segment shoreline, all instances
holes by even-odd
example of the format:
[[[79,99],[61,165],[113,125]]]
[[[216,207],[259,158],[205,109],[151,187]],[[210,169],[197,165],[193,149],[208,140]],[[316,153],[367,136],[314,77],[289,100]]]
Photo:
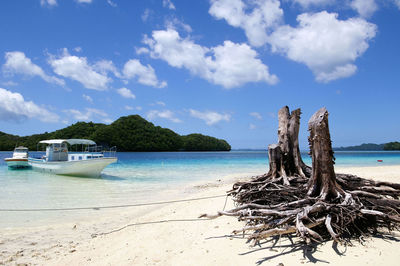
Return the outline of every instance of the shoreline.
[[[393,232],[394,241],[376,237],[370,238],[362,245],[355,241],[351,247],[340,246],[334,247],[332,240],[307,251],[283,238],[273,245],[272,241],[266,241],[260,247],[250,248],[246,241],[241,235],[231,235],[232,230],[241,228],[244,224],[233,217],[223,217],[213,220],[198,220],[198,216],[203,213],[213,213],[224,208],[228,209],[234,207],[230,197],[225,203],[225,196],[200,200],[186,201],[150,206],[124,208],[108,211],[99,210],[100,218],[28,228],[0,229],[0,264],[11,265],[19,263],[54,265],[76,264],[103,265],[174,265],[178,264],[213,265],[224,265],[253,264],[264,261],[266,265],[298,265],[309,262],[324,263],[328,262],[337,265],[347,265],[354,263],[397,265],[400,255],[393,252],[400,247],[400,232]],[[208,182],[200,182],[181,188],[178,194],[187,199],[224,195],[231,187],[234,181],[244,178],[237,175],[230,175],[218,181]],[[400,165],[395,166],[350,167],[335,167],[336,173],[350,173],[366,178],[400,183]]]

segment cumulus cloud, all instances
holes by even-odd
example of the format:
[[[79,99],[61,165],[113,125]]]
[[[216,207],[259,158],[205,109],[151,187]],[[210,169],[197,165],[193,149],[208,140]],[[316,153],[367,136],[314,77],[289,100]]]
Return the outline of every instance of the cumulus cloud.
[[[42,6],[47,6],[45,5],[49,6],[53,6],[57,5],[57,0],[40,0],[41,7]]]
[[[373,13],[378,9],[378,5],[376,4],[375,0],[353,0],[350,5],[351,5],[352,8],[358,12],[361,17],[365,17],[366,18],[372,16]]]
[[[72,79],[81,83],[86,88],[100,91],[107,90],[108,84],[112,80],[104,73],[100,73],[95,71],[95,67],[88,64],[86,57],[79,57],[70,55],[65,48],[63,55],[59,57],[51,56],[49,59],[49,63],[52,67],[54,72],[59,75],[65,77]]]
[[[166,28],[177,29],[183,29],[184,31],[189,33],[193,31],[192,30],[191,26],[183,22],[175,17],[174,18],[166,20],[166,24],[165,22]]]
[[[129,89],[125,88],[121,88],[117,90],[118,94],[120,94],[122,97],[127,98],[135,99],[136,97]]]
[[[182,121],[178,118],[176,118],[174,113],[172,111],[168,110],[161,110],[163,111],[155,110],[151,110],[147,113],[147,117],[150,121],[151,120],[158,118],[161,118],[166,119],[172,122],[177,123],[181,123]]]
[[[65,83],[63,80],[53,76],[47,75],[42,68],[32,62],[30,58],[26,57],[24,53],[19,51],[15,51],[13,52],[5,52],[5,58],[6,62],[3,66],[3,72],[13,75],[14,74],[20,74],[33,77],[34,76],[38,76],[47,82],[52,83],[63,86]]]
[[[153,68],[149,65],[145,66],[141,64],[139,60],[135,59],[131,59],[124,65],[123,69],[123,73],[125,78],[130,79],[137,78],[138,82],[144,85],[160,88],[167,86],[167,83],[164,81],[160,82],[157,77]]]
[[[174,10],[176,9],[174,5],[171,0],[163,0],[163,7],[165,7],[169,9]]]
[[[93,121],[94,119],[98,119],[102,121],[103,122],[107,123],[111,120],[110,119],[107,113],[101,110],[93,108],[86,108],[84,109],[86,110],[82,111],[75,109],[68,109],[63,111],[75,119],[81,121]]]
[[[224,19],[229,25],[243,29],[251,45],[258,47],[264,45],[267,41],[268,33],[281,24],[283,17],[283,10],[281,9],[279,0],[266,0],[248,1],[246,2],[242,0],[211,0],[211,6],[208,13],[218,19]]]
[[[366,51],[369,46],[368,41],[375,37],[377,30],[376,25],[369,23],[361,18],[352,18],[345,20],[339,20],[337,13],[329,13],[324,11],[313,14],[305,13],[296,17],[299,25],[295,28],[288,25],[279,27],[276,31],[272,33],[268,41],[273,52],[281,53],[290,59],[297,62],[306,64],[313,72],[318,82],[328,82],[333,80],[350,76],[356,72],[357,68],[353,62]]]
[[[255,125],[251,123],[249,125],[249,129],[252,130],[256,129],[256,125]]]
[[[141,17],[142,21],[145,22],[149,19],[152,13],[153,12],[149,9],[145,9]]]
[[[253,112],[249,113],[249,115],[259,120],[262,120],[262,117],[260,113],[256,112]]]
[[[209,48],[199,45],[189,38],[181,38],[178,32],[173,29],[166,29],[168,30],[152,31],[152,38],[144,37],[144,43],[148,45],[150,49],[150,57],[165,60],[170,65],[177,68],[184,68],[189,70],[192,74],[205,79],[212,83],[222,86],[227,89],[240,86],[249,82],[265,82],[269,84],[274,84],[279,80],[276,76],[270,74],[267,66],[259,59],[256,51],[246,44],[237,44],[230,41],[226,41],[221,45],[215,47]]]
[[[117,4],[111,0],[107,0],[107,2],[110,6],[115,7],[117,7]]]
[[[400,0],[393,0],[394,4],[400,9]]]
[[[330,4],[334,3],[335,0],[294,0],[292,1],[298,4],[304,8],[309,8],[311,6],[318,6]]]
[[[76,2],[85,4],[89,4],[92,3],[92,0],[76,0]]]
[[[26,101],[23,96],[19,93],[0,88],[0,120],[7,121],[21,121],[30,118],[36,118],[44,122],[58,122],[59,118],[57,114],[51,112],[44,108],[37,105],[31,101]]]
[[[203,120],[207,125],[211,126],[223,121],[229,122],[231,118],[232,117],[228,114],[224,114],[213,111],[206,111],[202,112],[197,110],[191,109],[189,111],[190,116]]]
[[[93,69],[99,72],[103,75],[107,75],[109,72],[115,74],[113,75],[119,78],[121,78],[122,77],[120,73],[111,60],[100,60],[93,65]]]
[[[93,103],[93,101],[92,97],[89,96],[85,94],[83,94],[82,97],[86,100],[91,103]]]

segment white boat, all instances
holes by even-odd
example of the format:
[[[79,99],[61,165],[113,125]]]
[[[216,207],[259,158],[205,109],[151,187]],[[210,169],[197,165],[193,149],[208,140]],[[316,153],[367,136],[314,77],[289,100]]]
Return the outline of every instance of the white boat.
[[[17,169],[21,168],[25,168],[29,167],[28,160],[28,148],[20,146],[15,148],[13,153],[13,157],[11,158],[6,158],[4,159],[6,162],[9,168]]]
[[[85,139],[54,139],[50,140],[44,140],[39,142],[39,144],[46,144],[46,155],[41,158],[33,158],[29,157],[28,161],[30,166],[32,166],[33,170],[57,174],[61,175],[82,176],[95,177],[99,176],[103,169],[110,164],[115,162],[118,160],[115,156],[116,151],[114,146],[110,151],[98,151],[99,148],[94,141]],[[79,145],[83,148],[81,152],[68,152],[68,144],[75,147]],[[109,154],[109,157],[106,157],[105,154]]]

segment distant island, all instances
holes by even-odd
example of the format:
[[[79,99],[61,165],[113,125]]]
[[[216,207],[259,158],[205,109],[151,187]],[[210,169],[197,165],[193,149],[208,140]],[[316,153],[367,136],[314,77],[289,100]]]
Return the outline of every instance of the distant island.
[[[400,142],[390,142],[388,143],[380,144],[368,143],[360,144],[362,145],[343,147],[338,147],[332,149],[335,151],[380,151],[384,150],[388,151],[393,150],[400,150]]]
[[[79,122],[67,127],[53,132],[20,137],[20,136],[8,134],[0,131],[0,150],[5,151],[14,149],[16,145],[26,146],[31,150],[36,150],[38,141],[49,139],[62,139],[79,138],[90,139],[94,141],[99,145],[107,147],[117,146],[118,151],[230,151],[231,147],[227,141],[209,136],[198,134],[180,135],[169,129],[157,126],[138,115],[132,115],[121,117],[109,125],[100,123],[86,122]]]

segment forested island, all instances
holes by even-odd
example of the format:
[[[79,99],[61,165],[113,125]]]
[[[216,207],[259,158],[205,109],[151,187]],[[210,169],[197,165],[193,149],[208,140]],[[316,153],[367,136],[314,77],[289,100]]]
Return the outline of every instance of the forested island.
[[[400,142],[388,142],[390,143],[378,144],[370,143],[366,143],[359,145],[355,146],[341,147],[333,148],[334,151],[380,151],[387,150],[385,151],[396,150],[400,150]]]
[[[100,123],[86,122],[79,122],[67,127],[53,132],[20,137],[16,135],[10,135],[0,131],[0,150],[5,151],[14,149],[16,145],[28,147],[31,150],[36,150],[38,141],[49,139],[64,139],[77,138],[90,139],[103,146],[108,147],[116,146],[119,151],[227,151],[231,150],[231,146],[224,140],[200,134],[191,134],[182,136],[169,129],[157,126],[138,115],[132,115],[121,117],[109,125]]]

